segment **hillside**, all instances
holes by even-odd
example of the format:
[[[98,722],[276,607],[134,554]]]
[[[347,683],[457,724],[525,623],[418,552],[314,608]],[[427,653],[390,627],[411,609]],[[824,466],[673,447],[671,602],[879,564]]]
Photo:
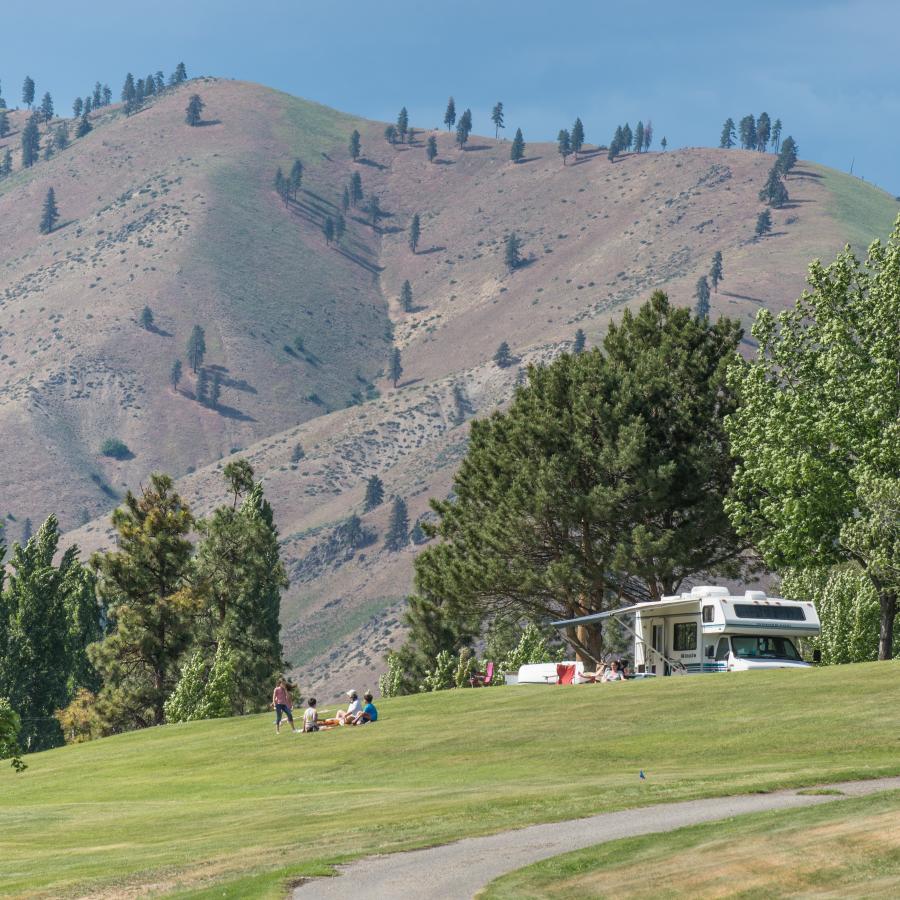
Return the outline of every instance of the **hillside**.
[[[410,585],[415,546],[394,554],[381,548],[389,503],[361,517],[367,536],[347,543],[339,529],[348,516],[361,513],[365,479],[376,473],[409,503],[411,524],[427,513],[429,496],[446,496],[466,440],[467,420],[505,404],[523,367],[568,348],[579,326],[594,345],[611,319],[662,287],[679,304],[693,304],[694,287],[717,249],[724,255],[725,279],[712,299],[713,314],[736,316],[748,327],[761,306],[778,310],[801,293],[808,261],[886,234],[900,204],[868,183],[804,162],[787,179],[791,203],[773,213],[775,232],[759,242],[751,239],[771,154],[698,148],[623,156],[614,163],[592,148],[564,167],[553,144],[528,144],[526,162],[510,163],[508,142],[474,136],[461,152],[447,132],[436,132],[439,156],[428,164],[422,131],[413,145],[387,145],[382,127],[253,85],[201,79],[126,120],[116,109],[99,113],[95,130],[63,153],[0,186],[0,245],[16,249],[0,273],[5,325],[1,338],[0,427],[4,435],[0,492],[11,538],[17,538],[22,520],[58,512],[68,526],[109,510],[116,496],[157,468],[182,476],[178,487],[201,514],[220,500],[220,469],[235,447],[252,462],[274,504],[292,584],[283,607],[284,642],[303,684],[333,697],[347,685],[370,686],[385,650],[397,637],[397,618]],[[215,412],[195,402],[191,376],[173,393],[167,375],[195,323],[207,328],[208,365],[223,367],[223,406]],[[350,211],[344,244],[327,248],[320,224],[339,209],[341,194],[352,173],[360,173],[365,197],[377,196],[385,215],[374,226],[363,204]],[[306,172],[298,202],[283,205],[271,187],[274,168],[289,169],[293,157],[302,158]],[[33,226],[44,190],[53,182],[67,226],[44,239]],[[89,551],[109,540],[105,515],[68,536]],[[510,274],[503,265],[503,242],[510,230],[522,237],[526,264]],[[392,335],[403,354],[404,375],[397,390],[382,375]],[[186,96],[200,91],[209,125],[192,129],[182,124]],[[123,438],[135,457],[118,462],[97,455],[103,439]],[[519,361],[501,370],[490,359],[505,339]],[[418,253],[408,248],[407,225],[416,211],[423,221]],[[135,320],[146,302],[155,312],[159,332],[144,332]],[[361,161],[350,160],[346,140],[354,127],[362,132]],[[414,310],[404,313],[397,297],[404,279],[413,285]]]
[[[395,852],[519,826],[671,801],[900,774],[896,748],[900,716],[895,700],[900,661],[799,671],[776,671],[577,687],[518,687],[454,691],[382,701],[377,725],[312,734],[273,734],[270,714],[155,728],[31,755],[24,775],[0,767],[0,895],[136,897],[208,888],[207,896],[284,897],[284,881],[299,875],[326,874],[333,863],[377,852]],[[551,697],[558,728],[536,727],[534,711]]]

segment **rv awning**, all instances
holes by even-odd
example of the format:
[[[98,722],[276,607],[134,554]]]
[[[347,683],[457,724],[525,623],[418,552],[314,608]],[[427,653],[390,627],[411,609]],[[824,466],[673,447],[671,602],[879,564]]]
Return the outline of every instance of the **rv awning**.
[[[679,599],[647,602],[571,619],[554,621],[550,624],[556,627],[563,627],[588,624],[619,616],[626,613],[640,612],[662,617],[674,615],[687,615],[699,612],[701,598]]]

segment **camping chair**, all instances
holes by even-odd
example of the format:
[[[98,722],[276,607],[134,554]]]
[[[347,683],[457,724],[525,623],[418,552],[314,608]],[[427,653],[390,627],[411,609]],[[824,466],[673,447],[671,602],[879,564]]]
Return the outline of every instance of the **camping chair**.
[[[557,684],[573,684],[576,670],[576,665],[557,664]]]
[[[469,680],[471,687],[484,686],[489,686],[492,682],[494,670],[494,663],[491,661],[486,664],[486,669],[484,673],[477,672],[472,674]]]

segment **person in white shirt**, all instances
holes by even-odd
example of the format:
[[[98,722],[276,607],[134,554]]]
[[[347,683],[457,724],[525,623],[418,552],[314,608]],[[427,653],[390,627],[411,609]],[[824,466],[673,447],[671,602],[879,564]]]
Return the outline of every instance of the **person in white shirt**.
[[[350,690],[345,693],[350,700],[347,710],[338,710],[335,718],[326,719],[324,723],[327,726],[351,724],[362,710],[362,706],[355,690]]]
[[[603,675],[601,681],[604,683],[624,680],[623,674],[619,669],[618,661],[613,660],[610,665],[610,666]]]
[[[303,718],[303,732],[313,732],[319,730],[318,716],[316,706],[317,700],[311,697],[308,701],[308,708],[305,710]]]

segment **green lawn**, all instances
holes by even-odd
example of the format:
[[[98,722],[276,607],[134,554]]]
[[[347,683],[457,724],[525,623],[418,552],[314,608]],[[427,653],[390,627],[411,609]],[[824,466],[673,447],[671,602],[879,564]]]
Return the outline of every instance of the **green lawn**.
[[[896,791],[799,810],[770,812],[612,842],[552,858],[498,879],[479,895],[479,900],[579,900],[614,896],[619,900],[648,897],[737,898],[780,898],[808,896],[859,897],[900,897],[900,793]]]
[[[165,727],[33,755],[24,775],[0,768],[0,892],[10,895],[118,891],[129,885],[153,885],[158,892],[187,891],[233,881],[225,896],[279,896],[286,876],[325,871],[328,864],[376,851],[395,851],[521,825],[658,802],[900,773],[899,661],[815,670],[761,672],[611,685],[564,687],[515,687],[447,692],[380,702],[382,720],[377,725],[309,735],[273,734],[269,715]]]

